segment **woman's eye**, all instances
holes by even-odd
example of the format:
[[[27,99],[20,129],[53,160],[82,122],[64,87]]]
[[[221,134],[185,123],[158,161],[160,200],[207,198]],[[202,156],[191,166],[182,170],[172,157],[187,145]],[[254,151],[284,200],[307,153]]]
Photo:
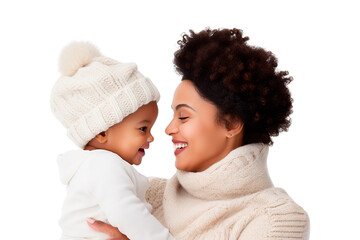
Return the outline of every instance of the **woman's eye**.
[[[142,131],[145,132],[147,128],[148,127],[142,127],[138,129]]]

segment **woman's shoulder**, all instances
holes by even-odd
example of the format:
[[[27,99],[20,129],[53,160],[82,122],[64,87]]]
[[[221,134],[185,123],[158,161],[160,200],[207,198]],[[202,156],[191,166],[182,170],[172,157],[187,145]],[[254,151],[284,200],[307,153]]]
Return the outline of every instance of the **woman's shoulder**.
[[[293,238],[306,240],[309,239],[309,230],[310,226],[309,217],[306,211],[299,205],[283,190],[279,189],[282,192],[275,201],[271,203],[265,208],[265,212],[268,219],[269,229],[268,235],[270,239],[289,238]]]
[[[285,190],[281,188],[275,188],[275,187],[264,190],[262,196],[260,197],[266,199],[267,204],[264,204],[264,209],[271,215],[276,214],[276,212],[284,212],[299,213],[299,215],[307,215],[304,209],[295,202],[288,194]]]
[[[292,199],[283,189],[277,188],[272,188],[263,192],[260,197],[267,201],[263,201],[261,214],[254,218],[249,224],[242,234],[240,239],[249,239],[249,235],[253,237],[250,239],[290,239],[309,240],[309,227],[310,229],[309,218],[307,212]],[[253,234],[258,234],[259,238],[254,237]],[[263,231],[259,231],[260,228]]]

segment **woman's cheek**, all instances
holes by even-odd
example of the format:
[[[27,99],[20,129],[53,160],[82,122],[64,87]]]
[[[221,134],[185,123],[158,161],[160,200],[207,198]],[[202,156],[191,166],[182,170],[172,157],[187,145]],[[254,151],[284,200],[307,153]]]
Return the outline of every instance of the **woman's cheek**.
[[[205,123],[199,124],[201,123],[194,122],[194,123],[188,126],[184,132],[185,135],[186,133],[188,143],[191,147],[193,154],[198,157],[206,155],[206,153],[208,146],[209,136],[208,129]]]
[[[180,135],[185,139],[180,139],[178,140],[183,140],[189,143],[190,143],[194,136],[194,134],[196,138],[196,127],[195,129],[194,124],[191,124],[187,122],[188,123],[184,123],[179,126],[179,131]]]
[[[187,158],[190,162],[190,158],[196,156],[197,152],[197,145],[200,141],[201,143],[201,133],[199,133],[199,129],[194,122],[186,122],[188,123],[183,123],[179,128],[179,132],[182,138],[183,139],[178,139],[181,140],[186,141],[188,144],[188,151],[186,151]]]

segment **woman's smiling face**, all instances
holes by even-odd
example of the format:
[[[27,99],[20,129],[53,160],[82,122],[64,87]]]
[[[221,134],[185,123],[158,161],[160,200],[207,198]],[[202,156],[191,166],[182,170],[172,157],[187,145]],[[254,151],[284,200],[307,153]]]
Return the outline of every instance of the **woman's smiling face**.
[[[166,134],[172,136],[175,149],[176,161],[176,168],[180,170],[195,172],[204,171],[213,164],[224,158],[232,149],[229,143],[228,133],[228,129],[217,121],[217,115],[218,111],[216,106],[200,96],[192,82],[188,80],[183,80],[179,85],[175,91],[172,106],[174,113],[174,117],[166,129]]]

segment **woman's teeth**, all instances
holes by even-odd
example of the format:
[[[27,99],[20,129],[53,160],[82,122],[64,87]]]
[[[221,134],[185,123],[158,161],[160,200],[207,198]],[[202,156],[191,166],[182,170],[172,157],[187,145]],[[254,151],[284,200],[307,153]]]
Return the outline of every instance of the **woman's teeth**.
[[[174,144],[174,149],[179,149],[184,148],[188,146],[187,144]]]

